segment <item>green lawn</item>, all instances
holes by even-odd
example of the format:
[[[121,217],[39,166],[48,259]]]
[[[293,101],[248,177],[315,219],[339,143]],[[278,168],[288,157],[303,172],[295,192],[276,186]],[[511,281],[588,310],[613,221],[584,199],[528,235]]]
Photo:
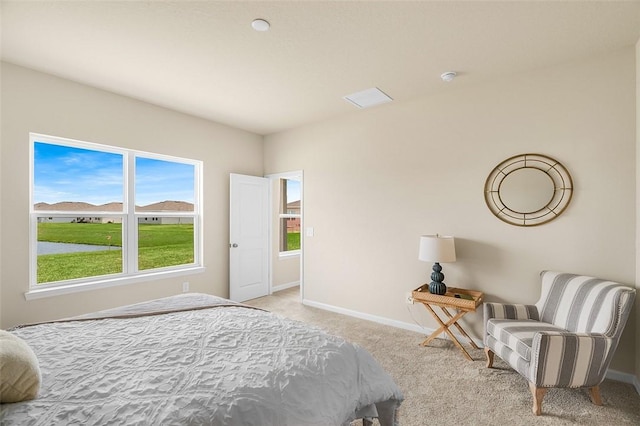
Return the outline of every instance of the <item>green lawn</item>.
[[[289,232],[287,235],[287,251],[298,250],[300,249],[300,232]]]
[[[109,223],[105,224],[95,223],[38,223],[38,241],[69,243],[112,246],[122,246],[122,226],[118,223]]]
[[[38,255],[38,283],[42,283],[86,277],[122,273],[122,251],[121,224],[75,223],[38,223],[38,241],[114,246],[112,250],[45,255]],[[194,263],[193,224],[173,225],[139,224],[139,250],[138,257],[139,269],[144,270],[184,264]]]
[[[122,272],[122,260],[121,255],[122,251],[114,249],[110,251],[83,252],[62,254],[39,255],[37,261],[37,274],[38,284],[43,283],[96,276],[113,274]]]
[[[112,250],[45,255],[38,255],[38,283],[43,283],[88,277],[122,273],[122,231],[122,224],[112,223],[108,224],[90,223],[38,223],[38,241],[84,244],[112,246]],[[194,263],[193,224],[169,225],[139,224],[139,249],[138,264],[139,270],[145,270],[184,264]],[[288,233],[287,240],[288,250],[300,250],[300,233]]]

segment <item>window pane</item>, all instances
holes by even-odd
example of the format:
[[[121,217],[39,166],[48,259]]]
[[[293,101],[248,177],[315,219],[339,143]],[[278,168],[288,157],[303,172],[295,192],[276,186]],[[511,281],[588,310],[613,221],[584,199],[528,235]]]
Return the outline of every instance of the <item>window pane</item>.
[[[300,198],[300,181],[289,179],[281,179],[280,201],[280,211],[281,215],[301,215]],[[281,217],[280,222],[280,252],[292,251],[300,249],[300,217]]]
[[[35,210],[71,211],[122,211],[122,206],[124,189],[123,180],[123,156],[119,154],[52,144],[41,142],[34,142],[34,177],[33,197]]]
[[[286,199],[287,211],[284,213],[293,214],[300,214],[300,181],[288,179],[286,181]]]
[[[295,250],[300,250],[300,218],[281,218],[280,221],[281,236],[280,241],[280,251],[283,252]]]
[[[138,218],[138,270],[145,270],[194,263],[194,221],[192,217],[158,217],[149,216]]]
[[[195,165],[154,159],[136,156],[135,195],[136,212],[157,211],[194,211],[195,187]]]
[[[280,208],[280,214],[300,214],[300,181],[288,179],[281,179]]]
[[[200,161],[154,154],[30,133],[33,173],[30,191],[31,217],[37,231],[30,239],[30,248],[34,254],[30,262],[31,287],[51,282],[50,287],[65,285],[72,279],[86,284],[94,277],[108,276],[106,281],[116,280],[127,281],[131,277],[148,275],[140,272],[173,266],[176,271],[181,265],[191,267],[200,265],[198,248],[201,244],[200,226],[201,205],[197,197],[201,186]],[[137,222],[127,226],[129,217],[134,217]],[[135,173],[128,173],[128,168],[135,169]]]
[[[37,225],[37,284],[66,280],[113,274],[122,273],[122,229],[121,218],[77,217],[39,217]]]

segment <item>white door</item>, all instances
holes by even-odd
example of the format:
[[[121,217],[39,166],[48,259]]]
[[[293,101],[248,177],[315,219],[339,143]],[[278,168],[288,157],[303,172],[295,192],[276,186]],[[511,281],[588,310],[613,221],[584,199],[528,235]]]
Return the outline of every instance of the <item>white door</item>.
[[[230,299],[239,302],[267,295],[269,291],[269,228],[268,224],[269,212],[269,179],[260,177],[231,174],[230,181]]]

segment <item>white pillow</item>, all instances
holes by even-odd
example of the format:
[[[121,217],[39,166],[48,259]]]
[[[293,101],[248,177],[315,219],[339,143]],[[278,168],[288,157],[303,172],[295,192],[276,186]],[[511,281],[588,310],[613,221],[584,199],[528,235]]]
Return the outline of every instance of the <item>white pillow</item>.
[[[37,358],[35,354],[25,341],[6,331],[0,329],[0,403],[10,403],[34,399],[37,395],[40,386],[41,376]]]

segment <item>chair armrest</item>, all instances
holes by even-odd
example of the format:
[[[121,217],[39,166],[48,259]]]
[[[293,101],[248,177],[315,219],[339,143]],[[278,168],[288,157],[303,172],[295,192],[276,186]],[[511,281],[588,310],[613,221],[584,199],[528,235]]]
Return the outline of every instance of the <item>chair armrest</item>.
[[[536,334],[533,339],[531,353],[531,367],[529,380],[538,387],[591,387],[599,385],[603,379],[611,359],[610,353],[615,341],[611,338],[599,333],[579,333],[556,331],[544,331]]]
[[[502,319],[525,320],[530,319],[539,320],[539,316],[537,308],[535,305],[511,304],[485,302],[483,308],[485,326],[489,319]]]

